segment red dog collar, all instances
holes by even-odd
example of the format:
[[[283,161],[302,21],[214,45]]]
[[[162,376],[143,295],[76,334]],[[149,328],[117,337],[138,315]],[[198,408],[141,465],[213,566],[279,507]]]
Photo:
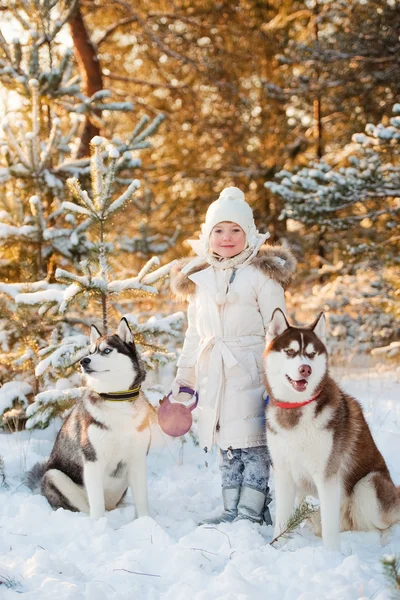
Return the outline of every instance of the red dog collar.
[[[319,392],[310,399],[306,401],[297,403],[287,402],[273,401],[274,406],[285,409],[298,408],[306,405],[312,402],[317,399],[321,392]]]

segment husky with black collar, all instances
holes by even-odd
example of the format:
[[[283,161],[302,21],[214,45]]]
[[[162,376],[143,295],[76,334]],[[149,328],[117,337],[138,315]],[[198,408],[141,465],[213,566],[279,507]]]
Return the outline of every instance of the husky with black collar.
[[[381,531],[400,521],[400,488],[394,485],[384,459],[376,446],[358,401],[341,390],[328,371],[328,357],[325,345],[325,319],[322,313],[312,325],[300,329],[289,325],[282,311],[276,309],[268,329],[264,356],[265,382],[269,398],[266,415],[268,444],[273,464],[276,504],[275,538],[283,532],[294,508],[295,496],[299,502],[308,494],[320,499],[320,512],[312,517],[315,534],[322,534],[324,545],[331,549],[339,549],[339,532],[348,530]]]
[[[147,492],[146,457],[150,443],[150,423],[151,407],[140,390],[140,386],[145,378],[145,370],[136,349],[133,337],[127,321],[122,318],[115,335],[103,336],[92,324],[90,335],[90,354],[79,362],[85,374],[88,388],[82,399],[73,409],[61,428],[48,461],[43,464],[38,463],[28,474],[27,483],[32,490],[39,488],[52,507],[84,512],[97,519],[103,517],[106,510],[113,510],[121,501],[130,486],[136,509],[136,516],[141,517],[149,514]]]

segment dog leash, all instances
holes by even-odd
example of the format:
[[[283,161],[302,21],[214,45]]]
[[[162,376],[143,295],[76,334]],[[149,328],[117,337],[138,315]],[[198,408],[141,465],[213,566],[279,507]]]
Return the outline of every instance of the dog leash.
[[[101,397],[107,400],[114,401],[125,401],[127,400],[132,401],[138,397],[140,393],[140,386],[137,387],[130,390],[126,390],[117,392],[107,393],[98,393]]]

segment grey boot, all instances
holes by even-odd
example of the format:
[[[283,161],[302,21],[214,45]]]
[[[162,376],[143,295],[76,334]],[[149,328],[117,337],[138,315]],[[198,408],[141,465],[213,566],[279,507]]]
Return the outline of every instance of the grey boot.
[[[240,494],[240,488],[222,488],[222,495],[224,511],[218,516],[213,518],[203,520],[202,524],[216,525],[220,523],[228,522],[232,522],[237,516],[238,512],[238,505]]]
[[[234,521],[236,522],[240,520],[246,519],[256,523],[262,524],[265,517],[265,515],[268,519],[269,511],[266,506],[267,497],[265,492],[246,486],[242,486],[240,496],[238,507],[238,514]],[[266,515],[264,511],[268,511],[268,515]],[[271,524],[271,519],[269,515],[269,520]]]
[[[272,520],[270,512],[268,505],[272,502],[272,498],[269,493],[269,488],[267,488],[267,491],[265,497],[265,502],[263,512],[263,519],[266,525],[272,525]]]

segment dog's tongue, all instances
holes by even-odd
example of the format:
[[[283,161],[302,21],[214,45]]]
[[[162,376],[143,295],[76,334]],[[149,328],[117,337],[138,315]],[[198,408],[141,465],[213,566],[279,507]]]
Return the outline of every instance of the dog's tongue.
[[[296,390],[301,392],[305,390],[307,386],[307,380],[303,379],[302,379],[295,381],[296,380],[292,380],[292,384],[293,386]]]

